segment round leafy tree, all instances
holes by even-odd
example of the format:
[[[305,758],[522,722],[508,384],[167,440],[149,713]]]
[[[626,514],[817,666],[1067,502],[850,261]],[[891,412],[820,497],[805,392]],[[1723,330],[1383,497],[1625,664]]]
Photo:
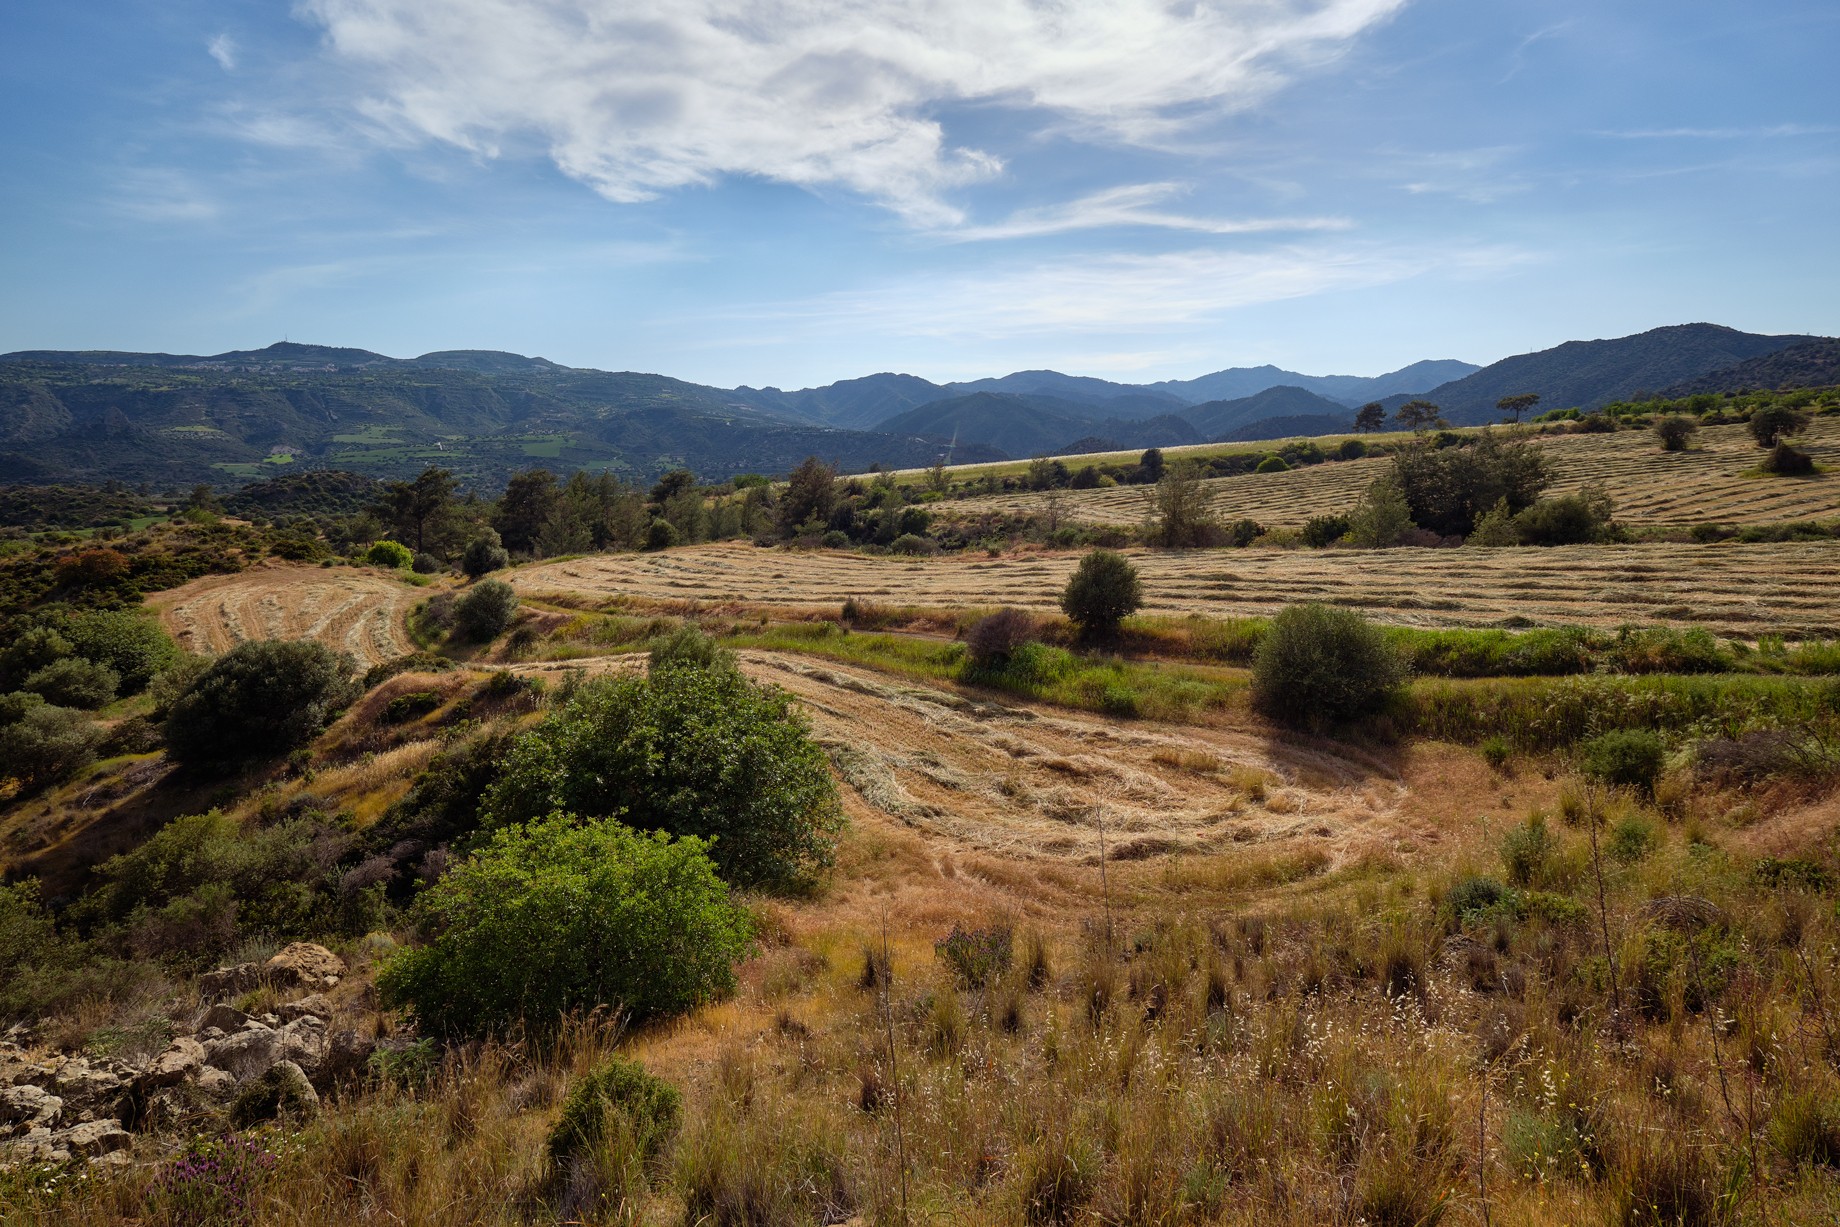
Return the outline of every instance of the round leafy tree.
[[[1079,628],[1083,639],[1103,639],[1115,635],[1123,619],[1142,606],[1142,591],[1137,571],[1124,556],[1112,550],[1094,550],[1084,557],[1063,592],[1061,603],[1064,612]]]
[[[1352,610],[1316,603],[1289,606],[1278,614],[1254,655],[1252,697],[1256,710],[1285,724],[1316,729],[1352,720],[1379,710],[1403,683],[1405,671],[1402,662],[1378,629]]]
[[[490,641],[509,626],[518,605],[518,598],[510,585],[502,581],[489,579],[474,584],[454,606],[453,615],[456,628],[467,638],[482,642]]]
[[[545,1035],[569,1012],[612,1006],[636,1021],[677,1014],[733,991],[735,965],[752,947],[751,920],[731,901],[700,840],[640,834],[612,820],[583,823],[557,815],[500,830],[483,850],[462,862],[419,898],[416,913],[422,931],[436,934],[428,944],[396,955],[378,978],[386,1002],[410,1008],[425,1032],[449,1037],[501,1034],[518,1024]]]
[[[315,642],[266,640],[241,643],[211,663],[172,705],[163,725],[169,754],[180,761],[200,764],[223,763],[281,754],[315,735],[335,713],[356,696],[353,659]]]
[[[469,543],[463,554],[461,565],[463,571],[470,579],[478,579],[493,571],[509,566],[510,558],[499,535],[494,529],[486,528],[482,534]]]
[[[778,890],[803,889],[830,860],[842,815],[826,758],[784,691],[752,683],[735,669],[666,658],[646,675],[606,679],[585,685],[575,697],[519,741],[482,807],[489,825],[529,820],[558,810],[589,818],[614,817],[639,830],[713,839],[711,854],[725,879],[737,885]]]
[[[365,561],[371,565],[397,569],[409,568],[415,559],[413,552],[401,543],[389,540],[380,540],[369,547],[364,556]]]

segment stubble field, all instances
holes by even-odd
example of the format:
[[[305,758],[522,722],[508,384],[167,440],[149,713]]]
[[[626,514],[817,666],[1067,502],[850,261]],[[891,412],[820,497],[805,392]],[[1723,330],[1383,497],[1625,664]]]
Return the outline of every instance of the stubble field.
[[[1354,607],[1386,621],[1419,626],[1697,624],[1729,637],[1832,637],[1840,632],[1840,548],[1828,542],[1745,545],[1648,544],[1508,549],[1281,550],[1129,551],[1142,576],[1146,613],[1226,617],[1272,614],[1290,602],[1317,600]],[[509,580],[526,597],[554,594],[802,607],[837,605],[851,596],[890,606],[1053,608],[1080,555],[1078,551],[1033,553],[995,558],[967,553],[919,560],[831,551],[793,552],[722,543],[655,553],[591,556],[520,569]]]
[[[1828,518],[1840,514],[1840,476],[1830,474],[1806,478],[1767,477],[1755,472],[1762,455],[1742,424],[1704,428],[1692,450],[1666,454],[1648,431],[1542,437],[1539,441],[1554,469],[1553,493],[1565,495],[1595,482],[1613,494],[1618,521],[1637,527],[1685,526],[1708,521],[1745,524]],[[1315,515],[1347,513],[1373,479],[1384,473],[1391,460],[1380,458],[1324,463],[1279,473],[1251,474],[1208,480],[1218,514],[1227,519],[1250,518],[1268,527],[1297,527]],[[969,498],[946,504],[949,515],[1044,513],[1052,496],[1063,519],[1077,523],[1122,525],[1142,523],[1150,512],[1150,488],[1128,486],[1104,489],[1004,494]],[[1817,418],[1806,436],[1806,450],[1831,471],[1840,461],[1840,417]]]
[[[206,577],[161,594],[152,601],[169,633],[189,652],[216,656],[245,640],[280,639],[316,640],[350,654],[366,667],[413,650],[404,625],[407,612],[421,594],[415,589],[370,571],[291,566],[263,566],[232,575]]]

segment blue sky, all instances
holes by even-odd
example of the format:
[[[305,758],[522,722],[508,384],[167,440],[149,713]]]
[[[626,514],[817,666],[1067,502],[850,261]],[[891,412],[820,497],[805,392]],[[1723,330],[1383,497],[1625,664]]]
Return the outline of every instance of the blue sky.
[[[0,348],[115,348],[208,353],[289,338],[409,355],[440,348],[505,348],[576,365],[657,371],[705,383],[801,386],[890,369],[946,380],[1040,367],[1140,382],[1266,362],[1314,373],[1374,374],[1422,358],[1494,359],[1563,342],[1704,319],[1755,331],[1840,333],[1840,7],[1827,0],[1188,0],[725,0],[84,0],[14,0],[1,13]]]

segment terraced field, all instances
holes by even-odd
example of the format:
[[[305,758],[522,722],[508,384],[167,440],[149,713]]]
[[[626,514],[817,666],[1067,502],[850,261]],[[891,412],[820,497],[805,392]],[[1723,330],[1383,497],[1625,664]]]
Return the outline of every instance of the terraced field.
[[[408,609],[418,596],[418,590],[375,573],[343,568],[264,566],[233,575],[206,577],[154,597],[152,603],[175,640],[190,652],[215,655],[249,639],[313,639],[348,653],[367,666],[412,651],[404,623]]]
[[[1344,747],[1304,740],[1276,740],[1252,729],[1196,729],[1135,722],[1129,724],[1042,707],[971,699],[937,687],[894,681],[875,672],[761,652],[743,652],[746,672],[795,694],[857,803],[947,844],[1010,857],[1096,862],[1102,833],[1115,860],[1301,840],[1331,857],[1399,837],[1409,824],[1396,812],[1406,790],[1387,768]],[[516,667],[523,673],[606,672],[632,668],[644,658],[627,655]]]
[[[1427,626],[1519,624],[1615,626],[1630,623],[1700,624],[1731,638],[1840,636],[1840,546],[1816,542],[1763,545],[1646,544],[1512,549],[1281,550],[1131,551],[1143,578],[1147,613],[1235,616],[1271,614],[1287,603],[1317,599],[1359,608],[1389,622]],[[890,605],[1053,608],[1079,556],[1078,552],[1029,553],[999,558],[965,554],[917,560],[827,551],[796,552],[724,543],[655,553],[602,555],[524,568],[508,577],[520,592],[537,598],[547,593],[807,607],[838,605],[850,595]]]
[[[1756,475],[1760,453],[1741,424],[1703,429],[1695,450],[1665,454],[1648,432],[1546,437],[1540,441],[1555,469],[1554,493],[1568,493],[1590,483],[1602,484],[1615,498],[1617,519],[1634,526],[1690,525],[1706,521],[1742,524],[1840,516],[1840,416],[1817,418],[1807,437],[1810,451],[1831,473],[1799,480]],[[1227,519],[1251,518],[1267,526],[1297,526],[1313,516],[1346,512],[1390,461],[1378,459],[1327,463],[1281,473],[1244,475],[1210,480],[1219,513]],[[1101,490],[1059,491],[1062,516],[1079,523],[1138,524],[1150,513],[1146,487],[1119,487]],[[1044,510],[1048,496],[1044,492],[975,497],[946,504],[945,515]]]

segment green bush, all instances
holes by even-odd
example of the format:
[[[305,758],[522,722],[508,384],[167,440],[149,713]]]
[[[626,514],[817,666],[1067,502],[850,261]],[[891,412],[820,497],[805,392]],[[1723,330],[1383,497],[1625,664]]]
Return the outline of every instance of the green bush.
[[[136,694],[147,688],[153,677],[179,660],[181,654],[177,646],[154,619],[138,611],[88,611],[68,618],[59,625],[59,631],[69,642],[75,655],[115,670],[119,677],[119,692],[124,695]]]
[[[510,562],[510,556],[503,546],[501,538],[495,530],[488,528],[469,543],[462,556],[461,569],[468,578],[476,580],[491,572],[505,568]]]
[[[729,897],[700,839],[638,834],[614,820],[580,823],[564,814],[499,830],[486,848],[458,865],[417,900],[420,929],[434,935],[427,945],[398,954],[377,979],[387,1003],[410,1008],[425,1033],[442,1036],[502,1034],[520,1025],[547,1036],[572,1012],[612,1006],[636,1022],[678,1014],[733,991],[734,964],[751,950],[751,920]]]
[[[938,544],[931,539],[914,533],[904,533],[894,539],[890,546],[892,553],[916,556],[928,556],[938,552]]]
[[[1557,842],[1548,829],[1544,815],[1535,814],[1507,834],[1502,843],[1501,857],[1508,880],[1513,886],[1526,887],[1541,884],[1545,879],[1548,867],[1557,849]]]
[[[1390,474],[1374,479],[1350,514],[1349,540],[1352,545],[1361,548],[1389,548],[1397,545],[1413,526],[1413,513],[1397,478]]]
[[[118,691],[120,679],[114,670],[81,657],[68,657],[54,662],[32,673],[20,684],[23,691],[39,695],[54,706],[94,711],[114,700]]]
[[[1270,455],[1261,460],[1254,470],[1257,473],[1274,473],[1290,471],[1291,466],[1279,455]]]
[[[554,1163],[586,1155],[601,1146],[613,1129],[629,1138],[633,1151],[646,1160],[657,1156],[678,1132],[682,1114],[680,1094],[670,1084],[649,1074],[640,1064],[615,1058],[578,1079],[570,1088],[548,1140],[548,1152]]]
[[[617,817],[635,829],[714,839],[712,854],[725,879],[742,886],[784,890],[806,887],[830,861],[841,813],[828,763],[785,691],[751,682],[737,671],[672,661],[641,677],[606,678],[587,683],[568,703],[519,740],[482,807],[492,825],[528,820],[560,810],[591,818]]]
[[[704,669],[734,665],[734,656],[694,624],[684,623],[650,649],[648,656],[648,670],[658,670],[674,664],[682,664]]]
[[[1817,470],[1812,456],[1780,440],[1771,449],[1761,466],[1764,471],[1778,476],[1808,476]]]
[[[38,695],[9,695],[0,699],[6,710],[0,716],[0,779],[13,779],[27,792],[67,779],[91,763],[104,736],[102,728],[77,711],[48,704]]]
[[[1777,404],[1760,407],[1753,412],[1748,422],[1748,428],[1759,448],[1773,448],[1787,438],[1798,434],[1807,428],[1810,419],[1806,412],[1787,405]]]
[[[654,518],[647,527],[644,544],[644,548],[649,551],[658,551],[668,549],[677,545],[680,539],[678,531],[668,520]]]
[[[1676,452],[1685,450],[1699,429],[1698,423],[1694,418],[1679,414],[1671,414],[1658,418],[1650,427],[1665,451]]]
[[[380,540],[369,547],[364,556],[364,561],[370,565],[396,569],[410,568],[414,560],[414,554],[406,545],[390,540]]]
[[[30,627],[16,635],[0,654],[0,691],[17,691],[27,677],[74,654],[74,648],[66,638],[50,627]]]
[[[386,703],[380,717],[382,722],[388,724],[401,724],[417,719],[437,709],[443,703],[440,692],[425,690],[403,693],[392,698]]]
[[[182,763],[219,764],[282,754],[317,734],[337,711],[356,697],[353,660],[314,641],[244,641],[211,663],[172,705],[163,725],[169,753]]]
[[[1654,785],[1663,767],[1667,751],[1666,742],[1659,733],[1644,729],[1622,729],[1604,733],[1584,743],[1580,756],[1580,768],[1587,777],[1612,786],[1631,788],[1645,795],[1652,795]]]
[[[1603,540],[1609,535],[1614,508],[1612,500],[1600,487],[1588,487],[1578,493],[1539,500],[1514,518],[1514,527],[1522,543],[1535,546],[1550,546],[1591,543]]]
[[[1078,627],[1082,638],[1090,640],[1108,639],[1115,636],[1122,620],[1142,606],[1142,588],[1137,571],[1124,556],[1113,551],[1102,549],[1092,551],[1083,558],[1064,589],[1061,600],[1062,609]]]
[[[1325,515],[1311,518],[1302,529],[1301,538],[1305,545],[1314,548],[1324,548],[1338,541],[1349,533],[1352,524],[1348,516],[1341,515]]]
[[[1288,606],[1276,616],[1253,658],[1252,700],[1256,710],[1283,723],[1317,730],[1379,711],[1399,690],[1405,679],[1405,667],[1383,634],[1354,611],[1316,603]]]
[[[518,606],[518,598],[511,586],[502,581],[487,579],[474,584],[455,604],[452,612],[456,630],[466,638],[479,642],[489,642],[509,626]]]

